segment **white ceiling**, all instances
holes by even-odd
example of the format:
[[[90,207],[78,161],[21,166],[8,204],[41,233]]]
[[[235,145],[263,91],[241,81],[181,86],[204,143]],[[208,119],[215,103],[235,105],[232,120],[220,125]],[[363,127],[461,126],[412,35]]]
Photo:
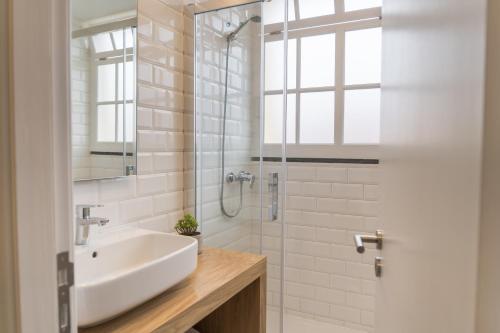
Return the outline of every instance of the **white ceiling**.
[[[77,19],[81,21],[86,21],[111,15],[137,9],[137,0],[71,0],[72,10],[72,16]]]

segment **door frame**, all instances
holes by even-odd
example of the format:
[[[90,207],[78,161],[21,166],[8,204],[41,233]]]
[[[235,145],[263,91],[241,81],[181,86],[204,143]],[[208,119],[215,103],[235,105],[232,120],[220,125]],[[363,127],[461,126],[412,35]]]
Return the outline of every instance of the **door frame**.
[[[12,223],[14,231],[13,250],[10,257],[15,258],[17,315],[17,332],[59,332],[59,326],[57,267],[56,254],[67,250],[72,258],[72,207],[71,154],[69,87],[69,0],[5,0],[8,6],[9,30],[9,84],[10,152],[12,176],[10,194],[12,202]],[[74,296],[70,307],[74,313]],[[74,314],[71,318],[76,323]],[[76,333],[75,325],[71,326]]]
[[[3,170],[0,174],[0,271],[3,272],[0,276],[0,298],[2,301],[0,304],[0,332],[10,332],[19,331],[18,310],[16,282],[17,276],[15,261],[14,224],[12,223],[13,209],[13,201],[11,197],[12,190],[11,173],[11,155],[12,157],[11,142],[9,104],[9,62],[8,41],[9,37],[8,0],[0,0],[0,111],[0,170]]]

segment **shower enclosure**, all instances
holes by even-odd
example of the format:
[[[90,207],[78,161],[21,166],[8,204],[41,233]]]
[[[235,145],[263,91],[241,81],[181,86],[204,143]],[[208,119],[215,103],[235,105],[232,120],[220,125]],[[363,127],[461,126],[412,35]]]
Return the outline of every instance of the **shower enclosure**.
[[[352,232],[372,230],[366,219],[373,217],[371,212],[347,213],[347,199],[372,200],[362,192],[375,184],[371,181],[350,185],[347,174],[376,172],[375,160],[344,159],[339,163],[363,163],[349,166],[334,164],[336,159],[308,158],[307,153],[295,154],[296,143],[321,143],[309,147],[320,157],[328,157],[330,147],[344,140],[350,129],[346,124],[344,137],[342,130],[333,132],[333,123],[343,122],[340,102],[349,97],[336,61],[343,49],[339,45],[349,38],[347,30],[366,29],[371,33],[369,39],[376,45],[380,31],[380,7],[355,13],[356,22],[345,25],[336,24],[347,15],[335,16],[334,6],[345,1],[273,0],[269,1],[207,1],[197,5],[194,16],[195,38],[194,64],[195,112],[193,119],[195,147],[194,207],[207,246],[264,254],[268,259],[267,304],[268,333],[301,332],[365,333],[373,330],[372,290],[374,281],[370,266],[351,244]],[[356,92],[367,92],[366,100],[377,102],[381,85],[376,80],[372,83],[355,85]],[[335,8],[343,11],[360,9],[347,6],[352,1],[346,0],[346,4]],[[317,89],[314,84],[301,88],[305,81],[321,80]],[[307,110],[314,119],[302,119]],[[300,24],[312,24],[306,29],[301,29]],[[368,7],[380,1],[367,1]],[[369,138],[370,132],[361,130]]]
[[[264,72],[264,41],[263,20],[265,13],[263,3],[259,1],[249,4],[197,13],[195,18],[196,36],[195,74],[196,108],[196,215],[201,222],[205,245],[236,250],[267,254],[268,258],[268,300],[270,332],[280,332],[280,313],[282,308],[283,242],[283,197],[277,193],[284,193],[283,182],[278,181],[284,179],[283,168],[280,163],[269,166],[264,165],[264,102],[263,98]],[[273,244],[272,248],[263,246],[264,242]],[[282,73],[283,69],[275,69]]]

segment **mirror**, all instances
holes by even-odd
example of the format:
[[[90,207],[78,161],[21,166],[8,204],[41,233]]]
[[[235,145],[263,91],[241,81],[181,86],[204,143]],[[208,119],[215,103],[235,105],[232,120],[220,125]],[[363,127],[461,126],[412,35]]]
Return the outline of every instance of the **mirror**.
[[[72,145],[72,168],[74,181],[96,179],[115,178],[136,174],[136,45],[137,5],[136,0],[72,0],[71,81]]]

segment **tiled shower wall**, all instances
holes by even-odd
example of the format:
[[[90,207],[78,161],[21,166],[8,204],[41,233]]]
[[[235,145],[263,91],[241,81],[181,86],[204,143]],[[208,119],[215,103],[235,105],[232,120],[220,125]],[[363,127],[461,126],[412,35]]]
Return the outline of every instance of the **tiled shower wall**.
[[[372,333],[374,324],[375,280],[373,262],[377,252],[371,245],[363,255],[357,253],[353,244],[353,235],[357,233],[372,233],[379,227],[378,216],[379,207],[378,198],[378,177],[379,167],[353,164],[320,164],[292,163],[288,166],[286,230],[285,306],[289,312],[295,312],[321,320],[333,322],[343,326],[360,329]]]
[[[380,165],[345,164],[287,163],[288,176],[286,201],[285,256],[285,284],[284,305],[287,313],[355,329],[364,332],[373,332],[374,326],[375,282],[373,262],[378,253],[370,243],[363,255],[357,253],[353,243],[353,235],[359,233],[372,234],[379,227],[378,214],[379,208],[378,189]],[[280,304],[281,220],[270,222],[266,218],[269,195],[264,191],[264,222],[262,226],[262,250],[268,257],[268,306],[277,311]],[[264,177],[269,172],[281,172],[281,163],[264,162]]]
[[[138,135],[138,176],[114,180],[79,182],[74,185],[74,204],[104,204],[103,208],[95,208],[92,213],[95,216],[104,216],[110,218],[110,223],[104,227],[91,228],[92,237],[98,234],[108,234],[124,226],[139,226],[166,231],[171,231],[174,224],[183,213],[183,178],[184,138],[183,127],[184,101],[183,86],[185,49],[189,53],[189,48],[184,49],[184,23],[183,6],[170,6],[159,0],[139,0],[138,27],[138,108],[137,115]]]

